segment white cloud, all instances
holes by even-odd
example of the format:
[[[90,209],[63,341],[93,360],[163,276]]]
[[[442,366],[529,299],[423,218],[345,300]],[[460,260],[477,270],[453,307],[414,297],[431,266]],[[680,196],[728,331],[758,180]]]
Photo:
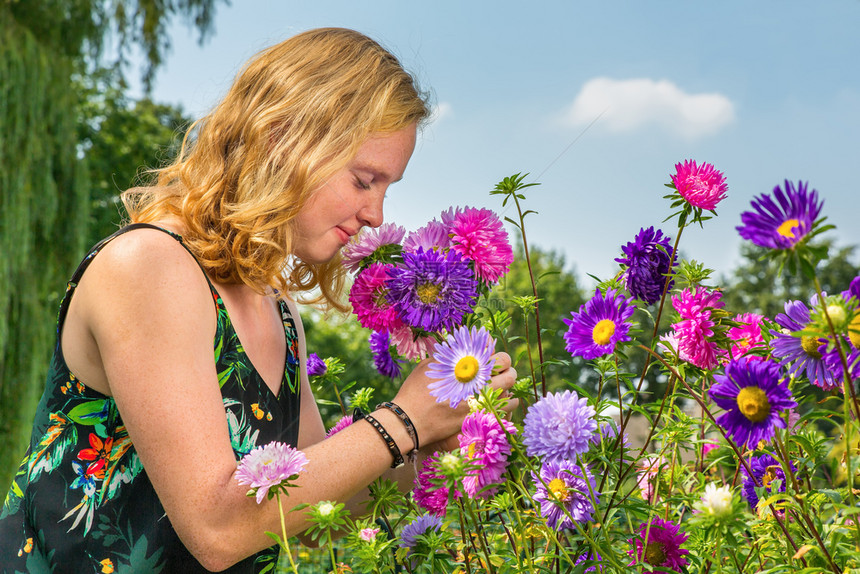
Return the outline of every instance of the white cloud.
[[[431,116],[431,122],[437,123],[446,118],[453,115],[453,110],[452,105],[448,102],[440,102],[432,109]]]
[[[579,126],[587,125],[600,116],[594,127],[601,126],[613,132],[626,132],[649,126],[658,126],[672,133],[691,139],[714,134],[734,120],[734,106],[730,99],[719,93],[688,94],[666,79],[658,81],[645,78],[625,80],[616,80],[602,77],[592,79],[585,83],[567,112],[567,119],[572,125]]]

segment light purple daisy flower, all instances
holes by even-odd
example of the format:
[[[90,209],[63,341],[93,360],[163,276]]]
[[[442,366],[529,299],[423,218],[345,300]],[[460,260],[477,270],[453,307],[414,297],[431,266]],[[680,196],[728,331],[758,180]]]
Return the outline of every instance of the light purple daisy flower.
[[[441,253],[420,248],[414,253],[403,253],[403,262],[389,272],[387,297],[397,310],[401,320],[411,326],[430,332],[455,329],[466,314],[472,311],[477,298],[477,283],[467,262],[456,252]]]
[[[587,451],[598,426],[594,408],[589,405],[586,398],[581,398],[573,391],[568,390],[558,393],[549,393],[529,408],[524,420],[523,442],[526,447],[528,456],[538,456],[552,461],[575,460],[576,456]]]
[[[391,352],[390,337],[387,332],[374,332],[370,335],[369,342],[370,349],[373,355],[374,364],[378,372],[384,376],[391,378],[395,378],[401,375],[401,367],[399,362],[394,357]]]
[[[436,344],[433,353],[433,361],[428,367],[427,376],[438,380],[427,387],[439,403],[449,400],[452,408],[456,408],[461,401],[465,400],[481,389],[490,379],[495,362],[493,357],[495,342],[485,329],[476,327],[468,328],[464,326],[448,336],[446,341]]]
[[[263,446],[256,447],[241,459],[235,477],[239,484],[248,484],[256,494],[256,500],[258,504],[266,497],[270,489],[294,479],[304,468],[309,461],[303,452],[281,442],[274,441]]]
[[[839,385],[824,359],[824,355],[826,348],[826,339],[807,335],[799,336],[792,334],[804,330],[810,325],[811,319],[809,308],[802,301],[789,301],[784,304],[785,313],[776,314],[775,322],[790,333],[771,330],[773,337],[770,343],[774,357],[780,359],[780,366],[787,367],[790,374],[795,377],[801,377],[805,375],[808,380],[815,385],[828,390]],[[814,306],[817,301],[817,295],[810,301]]]
[[[407,235],[403,243],[403,251],[414,253],[420,248],[425,251],[434,250],[445,250],[449,248],[451,244],[448,226],[434,219],[421,228]]]
[[[385,223],[376,228],[366,228],[356,235],[342,248],[341,253],[343,264],[348,271],[355,272],[371,262],[364,260],[379,250],[379,255],[384,255],[388,251],[396,254],[400,249],[400,244],[405,234],[405,228],[392,223]],[[387,263],[392,261],[381,261]]]
[[[315,353],[309,353],[307,361],[306,368],[308,376],[323,376],[327,371],[327,364]]]
[[[404,527],[401,533],[400,540],[401,538],[400,547],[405,548],[413,549],[418,543],[417,536],[424,535],[429,531],[437,531],[441,528],[442,520],[440,517],[429,514],[423,514],[415,519]]]
[[[759,441],[768,441],[774,436],[776,427],[786,428],[786,423],[781,416],[782,412],[797,406],[788,387],[787,380],[781,380],[779,364],[771,361],[749,360],[746,356],[728,363],[725,368],[725,375],[714,375],[715,384],[707,391],[713,401],[726,412],[715,421],[722,426],[738,445],[755,448]]]
[[[777,185],[772,193],[776,201],[768,194],[763,194],[752,201],[751,205],[755,212],[748,211],[741,214],[742,226],[735,227],[741,236],[757,245],[772,249],[791,249],[800,242],[812,230],[814,222],[819,215],[823,202],[819,202],[817,190],[808,191],[808,184],[799,181],[796,188],[792,181],[785,180],[785,192]]]
[[[516,428],[512,423],[504,419],[500,423],[493,414],[479,410],[467,416],[464,420],[458,438],[462,454],[468,463],[476,466],[469,469],[463,481],[463,486],[467,495],[473,498],[488,498],[497,492],[497,487],[487,488],[488,486],[498,484],[508,465],[508,458],[511,452],[511,447],[506,434],[516,434]]]
[[[628,321],[635,311],[635,307],[631,303],[633,298],[625,298],[615,290],[609,289],[604,296],[598,289],[595,294],[586,304],[582,305],[577,313],[572,312],[572,319],[562,319],[569,327],[563,336],[566,343],[566,350],[574,356],[580,356],[587,360],[598,358],[613,353],[618,343],[632,340],[629,334],[631,325]]]
[[[587,468],[583,468],[571,461],[553,461],[547,460],[540,470],[540,478],[532,472],[532,477],[536,485],[535,500],[540,503],[540,513],[547,521],[547,525],[554,530],[575,530],[575,523],[591,521],[595,508],[590,494],[594,493],[594,502],[599,503],[599,496],[593,476]],[[570,515],[565,514],[563,507]]]

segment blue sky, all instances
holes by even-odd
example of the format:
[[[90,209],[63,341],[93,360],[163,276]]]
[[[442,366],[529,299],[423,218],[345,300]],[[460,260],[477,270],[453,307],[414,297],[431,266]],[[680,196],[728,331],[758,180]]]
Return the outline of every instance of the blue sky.
[[[586,288],[594,283],[586,274],[605,277],[618,270],[613,260],[641,227],[657,226],[674,238],[677,230],[661,222],[670,213],[663,195],[675,164],[686,159],[710,162],[726,174],[730,194],[705,227],[684,230],[681,253],[723,272],[738,264],[740,240],[734,230],[751,199],[788,179],[808,181],[825,200],[823,213],[838,229],[830,234],[839,246],[860,244],[857,169],[860,164],[860,75],[858,71],[860,4],[859,0],[694,2],[673,0],[598,2],[453,2],[233,0],[232,6],[218,6],[213,35],[201,45],[187,23],[177,21],[172,28],[172,49],[156,77],[153,98],[180,105],[193,117],[204,113],[222,97],[240,66],[262,48],[303,30],[324,26],[351,27],[374,37],[395,53],[433,95],[439,117],[424,131],[403,181],[390,189],[385,218],[414,230],[453,204],[501,209],[501,203],[487,192],[503,177],[525,171],[542,185],[529,189],[526,207],[540,213],[526,220],[529,244],[561,251]]]

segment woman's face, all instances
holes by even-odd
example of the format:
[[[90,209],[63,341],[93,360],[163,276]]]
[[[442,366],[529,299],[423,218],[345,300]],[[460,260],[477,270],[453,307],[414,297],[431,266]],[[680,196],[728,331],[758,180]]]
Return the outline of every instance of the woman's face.
[[[371,135],[360,147],[354,158],[315,191],[295,220],[294,254],[305,262],[315,264],[328,262],[363,226],[377,227],[383,223],[383,201],[389,185],[401,179],[415,146],[416,138],[416,125],[411,125],[399,131],[387,134]]]

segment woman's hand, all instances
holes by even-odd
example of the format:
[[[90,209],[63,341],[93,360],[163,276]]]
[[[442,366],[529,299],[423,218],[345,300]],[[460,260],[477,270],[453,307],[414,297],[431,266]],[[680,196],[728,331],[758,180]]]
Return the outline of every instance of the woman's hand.
[[[427,370],[432,360],[428,359],[421,362],[406,380],[395,398],[395,402],[409,415],[416,427],[421,444],[434,446],[449,451],[459,447],[457,436],[461,429],[463,420],[470,412],[467,400],[462,402],[455,408],[451,408],[449,401],[439,402],[429,392],[427,386],[435,380],[427,376]],[[507,353],[501,352],[493,356],[496,362],[489,385],[503,390],[503,396],[508,396],[508,391],[516,383],[516,371],[511,365],[511,358]],[[518,405],[518,399],[509,398],[503,410],[510,414]]]

